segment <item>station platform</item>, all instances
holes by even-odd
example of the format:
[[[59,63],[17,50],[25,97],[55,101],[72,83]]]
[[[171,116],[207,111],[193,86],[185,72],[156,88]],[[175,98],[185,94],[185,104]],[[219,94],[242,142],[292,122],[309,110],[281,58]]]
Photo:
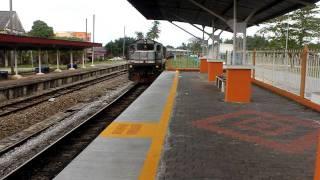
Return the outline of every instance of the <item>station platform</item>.
[[[73,70],[64,70],[58,73],[54,71],[46,74],[40,75],[33,74],[29,75],[22,75],[24,76],[20,79],[13,80],[11,79],[5,80],[1,80],[0,83],[0,87],[7,87],[24,84],[31,84],[35,82],[36,81],[50,80],[56,78],[60,78],[78,75],[96,71],[102,69],[108,68],[113,66],[122,65],[126,63],[116,63],[114,64],[96,65],[95,67],[81,68],[80,68]]]
[[[206,75],[195,72],[164,72],[157,79],[136,101],[132,104],[57,176],[56,180],[73,179],[80,180],[84,179],[125,180],[139,179],[148,180],[156,179],[167,180],[209,180],[263,180],[267,179],[278,180],[295,180],[314,179],[316,161],[320,160],[317,146],[320,118],[320,114],[301,105],[253,85],[252,102],[247,104],[224,103],[224,94],[219,91],[212,82],[208,82]]]

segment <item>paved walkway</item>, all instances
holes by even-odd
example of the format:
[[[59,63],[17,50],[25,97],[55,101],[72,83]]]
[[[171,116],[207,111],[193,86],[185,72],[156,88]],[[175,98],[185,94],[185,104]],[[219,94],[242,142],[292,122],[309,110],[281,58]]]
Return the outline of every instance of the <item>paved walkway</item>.
[[[210,180],[291,180],[312,180],[315,168],[317,133],[319,125],[320,114],[279,96],[253,85],[253,102],[249,104],[233,104],[223,102],[224,96],[212,83],[208,83],[206,77],[197,73],[181,73],[175,102],[175,106],[167,134],[167,138],[158,173],[158,179],[173,180]]]

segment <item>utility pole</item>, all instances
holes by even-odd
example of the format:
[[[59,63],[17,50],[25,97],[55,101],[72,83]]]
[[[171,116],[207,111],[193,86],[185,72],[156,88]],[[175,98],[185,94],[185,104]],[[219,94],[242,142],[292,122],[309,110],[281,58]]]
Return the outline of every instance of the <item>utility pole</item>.
[[[93,14],[93,31],[92,35],[93,34],[92,38],[93,40],[93,44],[95,41],[95,14]],[[94,61],[95,51],[93,50],[95,50],[93,46],[92,49],[92,62],[91,66],[94,66]]]
[[[123,45],[123,57],[122,55],[123,59],[125,56],[125,40],[126,36],[125,31],[125,25],[124,28],[124,32]]]
[[[82,56],[82,68],[85,68],[85,60],[87,56],[87,49],[84,49],[82,53],[83,53]],[[85,41],[88,42],[88,26],[87,28],[88,23],[88,19],[86,17],[85,24]]]
[[[13,34],[13,5],[12,0],[9,0],[9,6],[10,10],[9,14],[10,24],[10,34]],[[14,53],[15,52],[11,51],[10,56],[10,62],[11,74],[14,74],[14,61],[13,63],[14,59],[13,61],[14,57]]]
[[[85,26],[85,31],[86,29],[85,34],[85,40],[87,43],[88,39],[87,26],[88,20],[87,22],[87,18],[86,17]]]
[[[9,15],[10,19],[9,17],[10,21],[10,34],[13,34],[13,7],[12,0],[10,0],[10,10]]]

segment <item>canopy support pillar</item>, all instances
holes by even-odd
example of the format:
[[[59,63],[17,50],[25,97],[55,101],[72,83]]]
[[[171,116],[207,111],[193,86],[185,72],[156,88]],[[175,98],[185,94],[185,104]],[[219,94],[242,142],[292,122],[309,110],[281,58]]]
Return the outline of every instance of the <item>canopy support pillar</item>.
[[[237,20],[237,0],[234,0],[234,15],[233,20],[228,21],[228,25],[233,29],[233,46],[232,65],[228,65],[226,68],[227,79],[226,83],[225,100],[226,102],[237,103],[249,103],[251,100],[251,72],[252,68],[244,65],[245,60],[246,56],[246,32],[247,22],[251,17],[250,15],[246,21],[238,23]],[[242,44],[237,43],[237,33],[243,33],[243,39]],[[242,56],[237,56],[237,51],[241,51],[239,52],[242,53]],[[236,46],[239,45],[239,47]]]
[[[56,67],[57,65],[55,72],[62,72],[60,68],[60,62],[59,64],[60,58],[60,52],[58,49],[56,52]]]
[[[85,48],[82,52],[82,68],[86,68],[85,63]]]
[[[5,67],[8,67],[9,65],[8,54],[6,49],[4,52],[5,63]]]
[[[70,66],[69,70],[75,70],[73,62],[73,52],[71,49],[70,54]]]
[[[236,64],[236,46],[237,30],[237,0],[234,0],[234,10],[233,14],[234,12],[233,23],[233,49],[232,64]]]
[[[12,79],[18,79],[23,78],[21,77],[23,76],[19,75],[18,70],[18,58],[17,51],[18,50],[14,49],[14,66],[15,70],[13,71],[15,71],[15,75],[13,75]]]
[[[30,54],[30,59],[32,67],[33,69],[34,65],[34,60],[33,55],[33,51],[31,49]]]
[[[38,53],[38,70],[39,68],[37,75],[42,75],[45,73],[42,73],[42,69],[40,68],[42,68],[41,61],[41,51],[39,48]]]

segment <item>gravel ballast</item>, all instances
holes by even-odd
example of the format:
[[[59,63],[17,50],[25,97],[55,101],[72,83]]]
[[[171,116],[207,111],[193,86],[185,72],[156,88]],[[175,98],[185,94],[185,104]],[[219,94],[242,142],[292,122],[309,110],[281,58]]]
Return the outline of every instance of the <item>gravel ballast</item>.
[[[123,75],[116,78],[99,83],[65,95],[63,95],[49,101],[44,102],[34,106],[17,112],[6,116],[0,117],[0,139],[10,136],[37,123],[50,117],[60,112],[64,112],[77,104],[82,103],[86,103],[94,100],[104,95],[105,95],[106,91],[114,89],[118,86],[125,83],[129,82],[127,75]]]

